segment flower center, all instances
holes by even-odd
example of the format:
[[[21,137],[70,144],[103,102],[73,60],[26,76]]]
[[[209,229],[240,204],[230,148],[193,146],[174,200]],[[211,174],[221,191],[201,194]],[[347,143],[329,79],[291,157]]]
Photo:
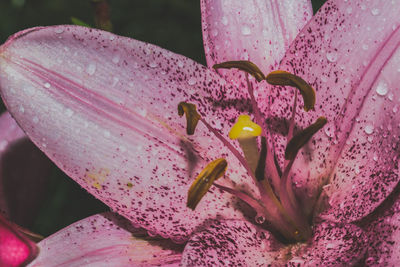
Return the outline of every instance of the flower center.
[[[186,115],[187,125],[187,134],[193,135],[199,120],[217,137],[221,140],[238,159],[255,182],[260,192],[261,197],[256,198],[244,192],[215,183],[215,181],[224,175],[228,164],[226,160],[222,158],[217,159],[208,164],[193,182],[188,192],[187,206],[194,210],[212,185],[224,191],[234,195],[252,207],[256,213],[255,222],[263,225],[265,221],[288,242],[300,242],[308,240],[311,236],[311,228],[310,219],[303,211],[292,187],[292,183],[289,175],[298,152],[311,138],[319,130],[327,123],[326,117],[319,117],[313,124],[294,134],[294,124],[297,102],[297,96],[298,90],[303,98],[305,112],[313,109],[315,102],[315,93],[312,87],[300,77],[285,71],[275,71],[266,76],[261,71],[256,65],[248,61],[231,61],[215,65],[214,69],[225,68],[236,68],[246,72],[248,90],[254,113],[255,123],[249,115],[240,115],[229,133],[229,138],[238,142],[241,149],[241,153],[197,113],[195,105],[183,102],[178,105],[178,112],[180,116]],[[288,141],[285,151],[285,161],[282,170],[277,162],[273,146],[268,142],[265,121],[254,97],[252,85],[249,80],[248,75],[252,75],[258,82],[265,80],[271,85],[288,86],[296,88],[292,114],[289,124]]]

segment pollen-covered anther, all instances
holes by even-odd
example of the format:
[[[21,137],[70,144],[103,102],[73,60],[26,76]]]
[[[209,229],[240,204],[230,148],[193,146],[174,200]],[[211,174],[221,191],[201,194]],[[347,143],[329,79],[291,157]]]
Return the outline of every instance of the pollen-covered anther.
[[[216,64],[212,67],[215,69],[222,69],[220,68],[227,69],[236,68],[240,70],[244,71],[251,75],[259,82],[265,79],[265,76],[255,63],[251,63],[253,62],[242,60],[244,61],[229,61],[217,64]]]
[[[304,111],[308,111],[314,108],[316,98],[314,89],[305,81],[300,77],[285,71],[278,70],[272,72],[267,75],[266,80],[269,84],[274,85],[285,86],[289,86],[296,87],[300,92],[302,96],[304,103]]]
[[[212,185],[216,180],[224,175],[227,168],[227,164],[226,159],[220,158],[211,162],[204,168],[190,187],[188,192],[187,205],[190,209],[194,210],[200,201],[207,192]]]
[[[198,122],[201,117],[198,113],[195,105],[190,103],[182,102],[181,101],[178,105],[178,114],[181,118],[184,114],[186,115],[187,125],[186,130],[188,135],[193,135],[195,131],[196,125],[197,127]]]
[[[299,150],[310,140],[313,135],[317,132],[327,123],[327,119],[324,117],[320,117],[316,120],[317,121],[306,128],[295,135],[289,142],[286,148],[285,153],[285,158],[288,160],[293,160],[296,156]]]
[[[243,152],[246,160],[254,174],[257,167],[259,159],[259,153],[258,148],[257,137],[261,135],[262,129],[258,124],[254,123],[248,115],[240,115],[229,133],[229,138],[238,140],[238,141]]]

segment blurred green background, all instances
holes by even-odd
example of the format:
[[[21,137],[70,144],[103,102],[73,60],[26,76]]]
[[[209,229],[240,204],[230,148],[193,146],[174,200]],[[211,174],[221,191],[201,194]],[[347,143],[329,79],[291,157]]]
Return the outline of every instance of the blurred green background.
[[[200,1],[190,0],[109,0],[111,19],[114,27],[113,32],[117,34],[130,37],[158,45],[162,47],[191,58],[205,65],[205,60],[202,42],[200,12]],[[94,10],[89,0],[0,0],[0,43],[4,42],[10,35],[23,29],[36,26],[42,26],[62,24],[71,24],[71,17],[75,17],[88,24],[94,25]],[[78,220],[93,214],[109,209],[83,190],[59,170],[54,168],[53,175],[44,204],[37,219],[31,229],[35,232],[46,236]],[[321,0],[313,0],[314,13],[318,10],[325,1]],[[0,111],[5,111],[4,105],[0,102]]]

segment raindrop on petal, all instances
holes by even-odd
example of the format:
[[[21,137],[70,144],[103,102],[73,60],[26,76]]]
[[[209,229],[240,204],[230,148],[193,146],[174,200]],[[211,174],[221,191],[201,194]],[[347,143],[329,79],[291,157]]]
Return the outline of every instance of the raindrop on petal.
[[[326,55],[328,61],[331,62],[336,62],[338,58],[338,53],[334,51],[330,52],[329,51]]]
[[[374,126],[370,124],[369,124],[365,126],[364,130],[366,134],[372,134],[374,130]]]

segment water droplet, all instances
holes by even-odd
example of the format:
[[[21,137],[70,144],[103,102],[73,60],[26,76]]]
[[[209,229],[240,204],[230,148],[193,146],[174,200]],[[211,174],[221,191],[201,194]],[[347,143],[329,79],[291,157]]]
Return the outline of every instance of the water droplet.
[[[376,163],[378,161],[378,157],[377,154],[375,154],[373,155],[373,159]]]
[[[396,105],[395,107],[393,107],[392,111],[394,112],[392,113],[397,113],[398,109],[398,108]]]
[[[112,86],[113,87],[119,82],[119,78],[117,77],[113,77],[113,81]]]
[[[246,26],[242,26],[241,31],[242,34],[246,36],[246,35],[250,35],[251,34],[251,30],[250,27],[249,27],[245,25]]]
[[[221,23],[226,26],[228,24],[228,20],[226,16],[223,16],[221,19]]]
[[[60,34],[64,32],[64,28],[60,27],[56,27],[54,30],[55,33]]]
[[[324,127],[324,131],[327,136],[329,137],[333,137],[334,135],[334,129],[330,126],[326,127]]]
[[[391,91],[388,95],[388,98],[391,102],[393,100],[394,96],[394,95]]]
[[[120,59],[119,55],[115,55],[112,60],[112,62],[116,64],[119,63]]]
[[[95,63],[91,63],[87,66],[86,71],[89,75],[93,75],[95,73],[96,69],[96,65]]]
[[[380,10],[378,8],[374,8],[372,9],[371,10],[371,14],[375,16],[380,14]]]
[[[356,166],[354,171],[355,171],[356,174],[360,174],[360,170],[358,166]]]
[[[331,51],[333,52],[328,52],[326,55],[328,61],[331,62],[336,62],[338,58],[338,53],[335,51]]]
[[[381,96],[385,96],[388,92],[388,86],[386,82],[380,81],[376,87],[376,90],[377,94]]]
[[[112,34],[109,38],[109,40],[113,41],[115,38],[114,34],[113,36]]]
[[[155,68],[159,65],[157,63],[153,61],[154,62],[150,62],[149,65],[150,68]]]
[[[68,117],[72,117],[74,113],[74,111],[68,108],[65,110],[65,115]]]
[[[369,143],[372,143],[374,139],[373,136],[368,136],[368,138],[367,139]]]
[[[265,217],[263,215],[259,214],[257,214],[255,218],[256,223],[259,224],[263,224],[265,221]]]
[[[46,88],[50,88],[51,87],[50,83],[45,83],[44,86]]]
[[[104,134],[104,137],[109,138],[111,135],[109,131],[107,130],[105,130],[103,134]]]
[[[364,129],[365,133],[369,135],[370,134],[372,134],[374,130],[374,126],[370,124],[366,125]]]
[[[187,81],[189,85],[195,85],[197,81],[195,77],[190,77],[188,81]]]

